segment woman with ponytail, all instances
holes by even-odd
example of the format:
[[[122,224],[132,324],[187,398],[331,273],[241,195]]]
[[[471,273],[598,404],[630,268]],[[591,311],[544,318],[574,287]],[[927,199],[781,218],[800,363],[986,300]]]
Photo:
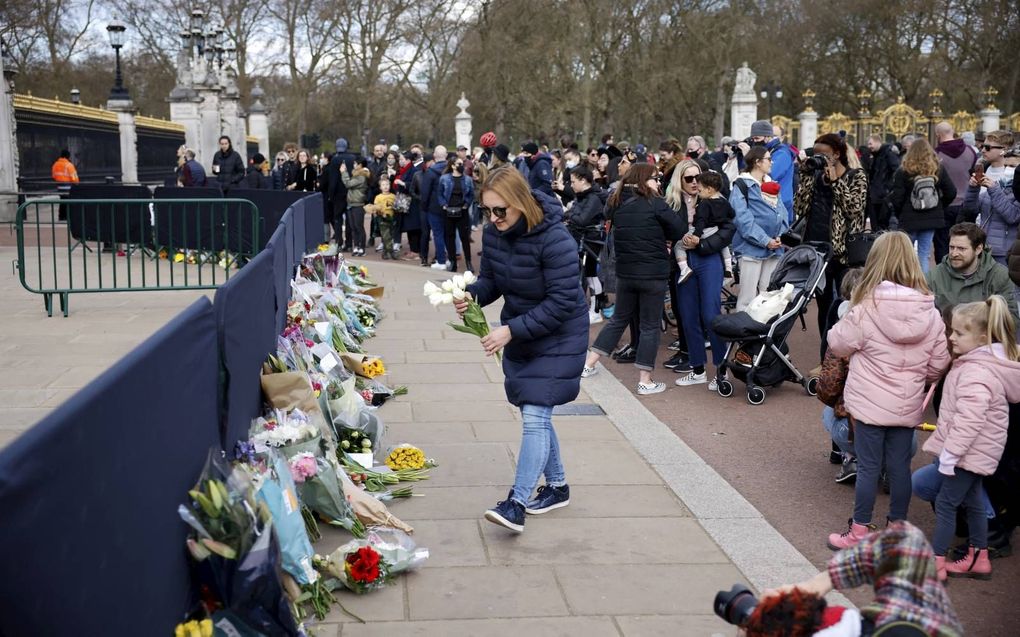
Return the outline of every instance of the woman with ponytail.
[[[987,301],[957,305],[952,312],[952,329],[949,339],[955,360],[947,377],[936,430],[923,446],[924,450],[937,456],[935,465],[942,479],[935,500],[936,523],[933,538],[933,546],[939,579],[944,580],[947,576],[991,579],[991,569],[988,553],[988,500],[982,487],[983,478],[994,473],[1002,456],[1007,436],[1009,403],[1020,401],[1020,351],[1017,346],[1015,325],[1004,298],[994,294]],[[946,563],[946,556],[956,523],[956,511],[961,507],[966,510],[969,533],[969,548],[964,558]]]

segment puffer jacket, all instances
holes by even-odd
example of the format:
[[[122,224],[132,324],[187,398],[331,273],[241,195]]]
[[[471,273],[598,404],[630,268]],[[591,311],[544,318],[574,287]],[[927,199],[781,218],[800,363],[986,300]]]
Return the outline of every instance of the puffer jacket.
[[[853,307],[828,333],[828,347],[835,356],[850,357],[850,367],[844,393],[846,408],[856,419],[871,425],[913,427],[921,422],[925,385],[937,380],[950,362],[944,323],[934,304],[934,297],[884,280],[875,289],[872,295]]]
[[[632,187],[626,186],[621,195],[621,203],[617,208],[607,210],[606,217],[612,221],[616,256],[616,274],[618,278],[633,279],[658,279],[665,280],[669,277],[671,257],[668,243],[679,241],[688,231],[687,219],[675,213],[661,197],[646,198],[637,194]]]
[[[1020,201],[1016,200],[1012,191],[1012,183],[1000,184],[993,188],[983,189],[979,186],[969,186],[963,203],[961,215],[966,219],[975,219],[980,215],[980,225],[987,235],[987,248],[993,256],[1001,258],[1006,256],[1017,238],[1020,225]]]
[[[945,382],[936,431],[924,444],[923,450],[938,456],[944,451],[958,458],[956,466],[981,475],[994,474],[1005,448],[1009,419],[1009,403],[1020,401],[1020,363],[996,355],[991,347],[981,347],[961,356],[954,362]],[[1001,345],[994,348],[1001,352]]]
[[[503,359],[504,385],[509,402],[518,406],[526,404],[553,406],[571,402],[579,394],[580,378],[586,355],[589,335],[588,308],[581,289],[576,244],[562,222],[562,206],[556,197],[537,191],[531,192],[544,211],[544,219],[528,231],[524,218],[503,233],[490,223],[484,228],[482,257],[479,280],[467,288],[481,306],[485,306],[502,297],[501,323],[510,328],[512,338],[505,348]]]
[[[341,173],[342,180],[347,192],[347,202],[349,207],[358,207],[362,206],[366,203],[369,185],[368,180],[370,176],[370,171],[366,168],[360,167],[356,167],[352,173],[344,172]]]

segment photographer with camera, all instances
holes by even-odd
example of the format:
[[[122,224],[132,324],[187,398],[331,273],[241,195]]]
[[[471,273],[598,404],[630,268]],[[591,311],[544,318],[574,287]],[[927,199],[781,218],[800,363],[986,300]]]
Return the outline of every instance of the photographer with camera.
[[[817,298],[817,319],[821,339],[820,360],[824,358],[827,347],[826,337],[830,321],[829,315],[843,275],[847,269],[847,240],[850,235],[864,231],[868,189],[868,181],[864,170],[850,168],[847,159],[848,150],[844,138],[830,132],[815,139],[812,154],[802,162],[799,178],[799,187],[794,197],[794,209],[796,220],[805,222],[803,237],[804,242],[823,242],[832,245],[832,257],[826,269],[826,288]]]
[[[731,624],[739,626],[747,637],[807,637],[813,635],[831,637],[871,635],[887,637],[960,637],[963,631],[944,586],[938,581],[932,549],[921,530],[906,521],[895,521],[883,530],[869,535],[856,545],[838,552],[830,559],[827,569],[806,581],[765,591],[760,602],[744,586],[736,585],[729,591],[720,591],[715,598],[714,608],[717,615]],[[841,607],[829,607],[823,597],[830,591],[855,588],[869,583],[875,591],[874,599],[858,611]]]

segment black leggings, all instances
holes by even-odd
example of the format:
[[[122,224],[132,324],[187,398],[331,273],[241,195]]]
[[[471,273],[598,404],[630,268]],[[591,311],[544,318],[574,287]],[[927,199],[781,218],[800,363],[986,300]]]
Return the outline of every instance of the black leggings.
[[[453,271],[457,271],[456,246],[456,237],[459,232],[462,246],[466,269],[471,269],[471,252],[470,248],[471,234],[470,218],[466,208],[459,217],[444,217],[444,235],[447,257],[447,261],[452,265]]]
[[[363,206],[350,206],[346,213],[346,218],[348,229],[348,237],[347,241],[355,248],[364,249],[366,244],[366,234],[364,224],[364,218],[365,212]]]

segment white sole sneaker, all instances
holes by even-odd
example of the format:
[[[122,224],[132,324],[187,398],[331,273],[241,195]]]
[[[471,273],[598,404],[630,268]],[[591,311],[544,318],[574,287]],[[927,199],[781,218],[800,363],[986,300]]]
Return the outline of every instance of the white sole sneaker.
[[[639,383],[637,391],[638,395],[650,395],[660,393],[666,390],[666,383],[657,382],[650,385],[646,385]]]
[[[584,366],[582,371],[581,378],[588,378],[597,374],[598,372],[597,368]]]
[[[600,313],[589,312],[589,323],[593,324],[602,323],[603,319]]]
[[[693,371],[683,375],[674,381],[676,386],[687,386],[699,384],[704,384],[708,382],[706,373],[696,374]]]
[[[488,521],[508,529],[517,533],[522,533],[524,529],[523,525],[516,524],[508,520],[494,510],[489,510],[484,513],[484,518]]]

